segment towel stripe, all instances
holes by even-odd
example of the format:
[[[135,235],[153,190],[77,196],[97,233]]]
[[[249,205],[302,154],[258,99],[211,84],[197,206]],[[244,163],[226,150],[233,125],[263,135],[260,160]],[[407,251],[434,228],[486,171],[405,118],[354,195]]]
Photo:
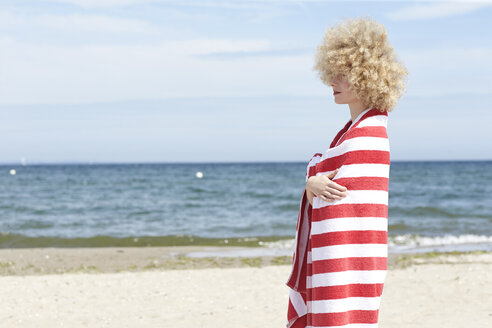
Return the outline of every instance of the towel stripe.
[[[341,231],[329,232],[322,234],[312,236],[311,245],[312,248],[317,248],[327,246],[350,244],[387,244],[387,231],[361,230],[359,231]]]
[[[315,175],[315,172],[320,172],[333,171],[339,168],[343,165],[362,164],[383,164],[390,165],[390,157],[389,150],[381,150],[377,149],[373,150],[361,150],[356,150],[345,153],[345,154],[330,158],[330,160],[324,160],[309,169],[310,175]]]
[[[312,261],[316,261],[330,259],[349,257],[387,257],[387,245],[383,244],[346,244],[344,245],[337,245],[320,247],[316,248],[312,248],[311,252],[312,256]]]
[[[370,164],[366,163],[364,164],[351,164],[349,165],[345,164],[343,171],[337,173],[333,180],[335,183],[337,179],[344,178],[370,177],[375,177],[388,178],[389,174],[390,166],[387,164]],[[317,175],[324,174],[330,174],[323,172],[318,172]]]
[[[348,285],[351,284],[379,284],[384,282],[386,275],[386,270],[351,270],[349,271],[335,272],[331,272],[319,274],[315,274],[307,277],[308,281],[311,280],[310,284],[311,288],[323,286]]]
[[[311,231],[311,235],[321,234],[326,233],[340,231],[367,230],[387,231],[388,222],[386,217],[346,217],[344,218],[332,218],[316,222],[312,222]]]
[[[312,208],[312,221],[320,221],[325,219],[345,217],[387,217],[388,206],[385,204],[357,204],[352,203],[348,204],[341,204],[334,206],[326,206],[319,208]],[[314,199],[319,198],[315,197]]]
[[[355,284],[340,285],[330,286],[322,286],[312,289],[312,296],[311,300],[321,300],[338,299],[350,297],[378,297],[382,295],[383,285],[382,283],[368,284],[362,284],[359,283]]]
[[[335,313],[314,313],[312,316],[312,327],[320,328],[325,327],[334,328],[338,327],[349,328],[377,328],[378,314],[379,310],[354,310],[350,311]],[[325,325],[326,322],[330,322],[330,326]]]
[[[332,313],[349,311],[358,310],[377,310],[379,306],[380,301],[380,297],[350,297],[346,298],[331,300],[325,300],[307,301],[311,304],[312,313]],[[330,312],[326,312],[326,308],[330,308]]]
[[[315,265],[308,264],[309,269],[312,274],[347,271],[350,270],[387,270],[387,257],[348,257],[346,258],[339,258],[322,260],[316,261]]]

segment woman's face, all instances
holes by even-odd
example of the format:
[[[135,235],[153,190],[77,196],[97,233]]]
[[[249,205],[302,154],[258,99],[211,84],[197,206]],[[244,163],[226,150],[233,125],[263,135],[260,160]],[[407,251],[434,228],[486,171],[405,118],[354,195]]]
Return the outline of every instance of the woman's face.
[[[346,78],[340,74],[338,74],[330,81],[330,86],[332,86],[333,90],[334,97],[335,103],[340,104],[347,104],[359,101],[359,100],[354,94],[351,88],[350,84]]]

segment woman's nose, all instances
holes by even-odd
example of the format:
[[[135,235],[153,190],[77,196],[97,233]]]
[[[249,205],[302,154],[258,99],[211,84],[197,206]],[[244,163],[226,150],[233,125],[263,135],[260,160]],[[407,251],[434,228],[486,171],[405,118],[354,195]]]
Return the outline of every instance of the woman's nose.
[[[338,77],[334,76],[336,77],[332,77],[330,81],[330,85],[333,86],[335,85],[336,79]]]
[[[341,76],[339,75],[341,74],[336,74],[338,75],[333,76],[330,81],[330,85],[333,86],[334,86],[338,83]]]

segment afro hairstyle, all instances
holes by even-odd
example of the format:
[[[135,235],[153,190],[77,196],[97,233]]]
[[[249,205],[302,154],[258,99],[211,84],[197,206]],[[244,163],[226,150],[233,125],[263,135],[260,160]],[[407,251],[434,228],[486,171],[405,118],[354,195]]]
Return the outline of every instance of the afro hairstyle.
[[[397,60],[395,51],[387,39],[387,33],[384,26],[367,16],[363,18],[346,19],[326,31],[323,41],[317,48],[313,70],[317,70],[320,78],[324,84],[330,85],[332,78],[340,74],[348,80],[356,97],[371,108],[376,108],[383,112],[391,112],[397,104],[398,100],[406,90],[404,81],[408,73],[404,65]]]

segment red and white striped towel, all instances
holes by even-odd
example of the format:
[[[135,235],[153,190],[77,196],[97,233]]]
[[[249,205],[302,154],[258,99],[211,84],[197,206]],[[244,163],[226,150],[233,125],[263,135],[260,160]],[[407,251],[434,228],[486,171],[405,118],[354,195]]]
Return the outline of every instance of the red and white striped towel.
[[[390,161],[389,142],[386,129],[388,114],[375,108],[369,108],[362,112],[354,121],[350,121],[338,133],[324,154],[315,153],[307,165],[306,180],[312,176],[329,174],[338,168],[339,170],[333,181],[347,188],[347,196],[339,200],[327,202],[315,196],[311,207],[304,189],[301,201],[296,231],[296,246],[294,250],[292,271],[286,284],[290,287],[287,321],[287,328],[324,327],[377,328],[380,302],[387,271],[387,256],[388,196]]]

